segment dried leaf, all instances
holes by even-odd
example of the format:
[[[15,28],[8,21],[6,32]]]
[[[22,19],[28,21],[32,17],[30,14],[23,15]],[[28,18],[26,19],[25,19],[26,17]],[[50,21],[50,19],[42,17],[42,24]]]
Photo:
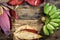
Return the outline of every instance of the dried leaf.
[[[10,15],[16,19],[18,19],[18,16],[14,10],[10,9],[9,11]]]
[[[3,9],[3,13],[4,14],[0,15],[0,25],[5,34],[8,35],[10,34],[10,23],[9,18],[5,11]]]
[[[38,31],[34,28],[28,25],[23,25],[25,26],[22,26],[16,29],[15,33],[14,31],[14,36],[15,36],[21,39],[37,39],[43,37],[41,35],[37,35],[39,34],[35,32]]]
[[[14,35],[21,39],[37,39],[42,37],[42,36],[34,33],[25,31],[20,31],[22,32],[15,33]]]
[[[0,15],[4,14],[3,13],[3,9],[1,5],[0,7]]]

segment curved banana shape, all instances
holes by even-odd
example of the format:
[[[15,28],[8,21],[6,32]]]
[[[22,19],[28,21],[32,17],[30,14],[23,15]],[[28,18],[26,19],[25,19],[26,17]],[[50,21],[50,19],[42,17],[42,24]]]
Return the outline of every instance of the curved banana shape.
[[[44,5],[44,13],[46,14],[46,18],[44,28],[43,26],[43,31],[45,35],[49,35],[53,34],[55,30],[57,30],[60,25],[59,26],[60,22],[60,9],[57,9],[56,6],[52,5],[48,5],[50,4],[48,3]]]

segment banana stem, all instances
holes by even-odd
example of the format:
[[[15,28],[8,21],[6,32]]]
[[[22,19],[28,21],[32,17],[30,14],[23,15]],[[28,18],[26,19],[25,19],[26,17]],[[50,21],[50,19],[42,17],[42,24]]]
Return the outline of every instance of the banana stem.
[[[42,22],[45,22],[46,18],[45,17],[41,17]]]

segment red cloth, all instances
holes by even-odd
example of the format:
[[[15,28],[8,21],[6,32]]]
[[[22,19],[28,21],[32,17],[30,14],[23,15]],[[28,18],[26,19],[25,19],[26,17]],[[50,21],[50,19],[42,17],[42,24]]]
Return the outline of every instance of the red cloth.
[[[19,5],[23,3],[23,0],[9,0],[8,4],[13,5],[14,6]]]
[[[38,6],[45,1],[43,0],[24,0],[27,2],[31,5],[34,6]]]
[[[13,5],[14,6],[24,4],[22,3],[26,2],[33,6],[39,6],[42,2],[43,4],[44,0],[9,0],[8,4]]]

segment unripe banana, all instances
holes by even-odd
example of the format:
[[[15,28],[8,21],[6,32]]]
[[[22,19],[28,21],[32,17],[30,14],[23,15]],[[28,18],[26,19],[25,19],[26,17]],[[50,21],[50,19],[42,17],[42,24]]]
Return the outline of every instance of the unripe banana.
[[[55,12],[52,16],[51,14],[50,18],[56,18],[60,13],[60,12],[56,11],[58,12]]]
[[[46,15],[45,26],[44,24],[43,31],[45,35],[48,35],[53,34],[55,30],[57,30],[60,25],[60,9],[58,9],[53,5],[54,6],[49,6],[49,2],[48,4],[45,4],[44,7],[44,12]]]
[[[52,8],[52,6],[48,6],[48,8],[46,8],[45,12],[46,10],[46,13],[47,15]]]
[[[44,5],[44,11],[46,14],[46,9],[49,5],[49,3],[48,3]]]
[[[54,26],[56,30],[58,28],[59,24],[54,22],[50,22],[50,24]]]
[[[43,27],[43,31],[45,35],[49,35],[49,32],[47,28],[46,29],[46,25]]]
[[[60,23],[60,19],[52,19],[51,21],[53,22]]]
[[[52,6],[52,8],[49,13],[50,16],[55,13],[53,12],[56,12],[56,7],[54,6]]]
[[[47,29],[50,30],[54,30],[55,29],[51,24],[47,24]]]
[[[59,24],[54,22],[50,22],[51,25],[55,26],[59,26]]]
[[[59,14],[59,15],[55,18],[60,19],[60,13]],[[60,11],[60,9],[57,10],[59,13]]]
[[[52,34],[55,32],[53,30],[49,30],[49,33]]]
[[[56,19],[60,19],[60,15],[59,14],[56,18]]]
[[[44,11],[47,15],[52,8],[52,6],[49,6],[49,4],[46,4],[44,7]],[[47,7],[48,7],[48,8],[47,9]]]

